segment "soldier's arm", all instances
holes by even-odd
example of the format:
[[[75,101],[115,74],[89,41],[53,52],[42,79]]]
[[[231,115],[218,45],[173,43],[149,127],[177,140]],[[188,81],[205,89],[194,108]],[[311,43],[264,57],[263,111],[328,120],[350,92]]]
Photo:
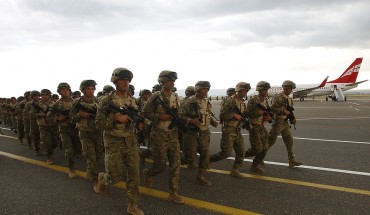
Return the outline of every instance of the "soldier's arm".
[[[73,103],[69,113],[71,120],[71,121],[73,124],[77,123],[81,121],[81,115],[80,117],[79,111],[77,107],[77,103],[80,101],[76,100],[74,101],[73,102]]]
[[[226,100],[221,108],[220,113],[220,120],[223,121],[228,121],[235,120],[234,117],[235,112],[234,109],[235,104],[232,97],[231,97]]]
[[[156,104],[154,100],[157,95],[152,95],[149,99],[145,106],[143,107],[142,114],[144,117],[155,123],[156,122],[158,122],[159,113],[155,113],[156,108]]]
[[[109,97],[105,97],[101,99],[98,105],[97,112],[95,120],[95,125],[98,130],[106,130],[113,129],[114,126],[113,113],[110,113],[106,111],[104,107],[108,104]]]
[[[255,98],[254,97],[250,99],[247,104],[247,109],[248,117],[253,118],[257,118],[261,115],[259,115],[256,102],[257,102]]]
[[[285,111],[286,107],[284,107],[283,103],[283,99],[279,96],[275,96],[272,101],[271,110],[274,114],[279,115],[283,115],[284,113],[284,109]]]

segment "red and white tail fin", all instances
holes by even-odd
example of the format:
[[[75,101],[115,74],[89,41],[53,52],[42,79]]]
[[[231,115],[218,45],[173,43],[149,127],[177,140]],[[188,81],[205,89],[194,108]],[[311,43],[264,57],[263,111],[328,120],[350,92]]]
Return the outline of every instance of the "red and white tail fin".
[[[326,83],[352,83],[356,82],[357,77],[360,69],[363,58],[357,58],[344,72],[340,77],[332,81]]]

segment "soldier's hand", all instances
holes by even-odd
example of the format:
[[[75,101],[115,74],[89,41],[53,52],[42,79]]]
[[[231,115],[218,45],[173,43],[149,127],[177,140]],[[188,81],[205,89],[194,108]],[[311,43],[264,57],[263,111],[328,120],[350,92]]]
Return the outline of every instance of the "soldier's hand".
[[[79,111],[79,115],[83,118],[89,118],[90,117],[90,113],[85,112],[81,111]]]
[[[188,123],[192,124],[198,127],[200,127],[201,123],[202,124],[199,120],[198,118],[193,118],[195,119],[190,119]]]
[[[263,118],[264,121],[270,121],[268,122],[272,121],[272,117],[270,116],[271,115],[265,114]]]
[[[38,117],[42,118],[40,117],[46,117],[46,113],[42,112],[40,112],[39,114],[38,112]]]
[[[141,131],[143,130],[145,125],[143,124],[145,123],[140,123],[142,122],[136,124],[136,128]]]
[[[291,119],[291,124],[296,124],[296,120],[295,117],[292,121]]]
[[[219,121],[211,121],[211,125],[216,128],[218,127],[219,123]]]
[[[64,115],[60,114],[56,117],[56,120],[61,122],[66,120],[66,117]]]
[[[131,121],[128,115],[117,114],[119,115],[114,115],[113,120],[118,122],[121,123],[126,123]]]
[[[244,118],[242,116],[238,114],[234,114],[234,116],[233,117],[238,121],[240,121]]]
[[[257,112],[259,116],[263,116],[265,113],[266,112],[262,110],[258,110]]]
[[[162,114],[159,114],[158,119],[162,121],[168,121],[172,120],[172,116],[169,115],[164,113],[160,113]]]
[[[286,110],[288,109],[283,109],[285,110],[283,111],[286,116],[290,115],[290,111]]]

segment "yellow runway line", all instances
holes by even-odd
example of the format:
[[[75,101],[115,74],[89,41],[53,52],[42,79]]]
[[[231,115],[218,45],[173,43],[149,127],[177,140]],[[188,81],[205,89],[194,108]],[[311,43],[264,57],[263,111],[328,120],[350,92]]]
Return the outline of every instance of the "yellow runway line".
[[[181,196],[185,199],[185,204],[193,207],[206,209],[212,211],[219,213],[234,215],[238,214],[239,215],[254,215],[259,214],[254,212],[239,209],[221,205],[208,202],[187,197]],[[35,160],[5,152],[0,151],[0,155],[28,163],[48,168],[57,171],[61,172],[68,173],[68,168],[60,166],[54,165],[47,165],[46,162]],[[151,196],[162,199],[167,200],[168,196],[168,192],[161,191],[140,186],[140,193],[146,195]],[[126,183],[122,181],[114,185],[114,186],[122,189],[126,189]],[[79,177],[87,179],[85,172],[79,171],[76,170],[76,173]]]
[[[271,177],[260,175],[254,175],[252,174],[240,173],[244,176],[250,178],[269,181],[290,184],[303,186],[316,188],[323,189],[338,191],[351,193],[365,195],[370,196],[370,191],[343,187],[328,185],[323,184],[315,183],[300,181],[293,180],[280,178]],[[211,172],[223,174],[227,174],[227,176],[230,172],[229,171],[212,169],[208,171]]]

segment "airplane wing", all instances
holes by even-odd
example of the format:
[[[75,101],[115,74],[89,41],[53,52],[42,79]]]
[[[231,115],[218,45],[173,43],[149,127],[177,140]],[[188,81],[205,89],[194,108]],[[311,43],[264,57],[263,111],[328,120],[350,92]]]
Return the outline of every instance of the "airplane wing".
[[[305,89],[301,90],[293,91],[293,98],[299,98],[304,97],[311,93],[314,90],[325,86],[327,82],[329,76],[327,76],[320,85],[319,85],[315,87]]]
[[[349,84],[345,85],[346,86],[356,86],[364,82],[365,82],[369,80],[364,80],[362,81],[361,81]]]

